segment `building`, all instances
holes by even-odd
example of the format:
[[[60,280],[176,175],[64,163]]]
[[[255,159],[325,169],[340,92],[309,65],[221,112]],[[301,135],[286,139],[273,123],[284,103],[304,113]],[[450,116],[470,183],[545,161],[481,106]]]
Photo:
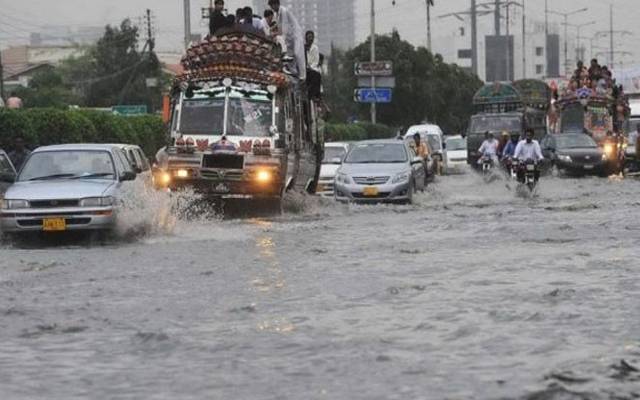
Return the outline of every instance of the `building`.
[[[18,84],[22,86],[28,86],[31,76],[36,72],[42,70],[41,66],[47,66],[49,67],[59,65],[63,60],[73,56],[79,56],[84,52],[84,48],[76,46],[37,46],[23,45],[10,47],[2,51],[3,74],[6,81],[11,81],[11,84]]]
[[[517,80],[523,77],[541,79],[547,77],[559,77],[561,70],[560,37],[557,33],[558,25],[551,25],[546,45],[548,56],[545,52],[545,25],[535,21],[530,21],[527,26],[524,47],[521,29],[513,32],[508,37],[504,34],[498,37],[486,33],[493,31],[492,21],[488,18],[478,20],[478,75],[483,81],[504,80]],[[470,22],[466,20],[456,24],[449,28],[448,32],[434,38],[434,51],[442,55],[445,62],[454,63],[466,69],[471,70],[471,41]]]
[[[325,54],[329,54],[332,46],[343,49],[349,49],[355,46],[355,0],[281,0],[282,5],[291,10],[298,20],[301,26],[304,31],[311,30],[316,33],[316,39],[321,52]],[[265,8],[266,0],[254,0],[253,3],[255,13],[262,15]]]

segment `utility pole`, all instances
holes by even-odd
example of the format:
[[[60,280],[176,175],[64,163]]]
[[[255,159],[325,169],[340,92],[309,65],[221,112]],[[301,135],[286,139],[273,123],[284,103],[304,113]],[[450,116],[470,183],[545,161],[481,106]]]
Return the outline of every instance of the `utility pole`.
[[[546,13],[549,13],[561,16],[564,18],[564,45],[565,71],[565,75],[570,74],[570,68],[568,64],[568,34],[567,30],[568,26],[568,17],[582,12],[585,12],[589,9],[586,7],[580,9],[569,12],[559,12],[546,9]]]
[[[511,67],[510,60],[511,56],[510,41],[510,29],[509,24],[510,16],[509,7],[509,3],[507,3],[506,8],[506,36],[505,40],[506,44],[506,80],[510,82],[511,72]]]
[[[471,8],[467,10],[440,15],[438,18],[443,18],[454,17],[460,21],[465,22],[464,16],[469,15],[471,20],[471,65],[472,73],[478,75],[478,58],[477,35],[477,16],[483,16],[494,13],[491,11],[486,10],[478,11],[477,6],[476,0],[471,0]]]
[[[431,27],[431,5],[433,4],[433,0],[425,0],[426,4],[427,20],[427,49],[432,52],[432,48]]]
[[[523,79],[526,79],[527,75],[526,66],[526,21],[525,4],[525,0],[522,0],[522,57],[523,67],[522,65],[523,71]]]
[[[548,78],[549,72],[549,63],[550,65],[549,56],[549,43],[548,20],[548,0],[545,0],[545,46],[544,55],[546,60],[545,65],[545,71],[544,76]]]
[[[376,49],[375,40],[375,0],[371,0],[371,34],[370,38],[371,42],[371,62],[374,63],[376,59],[376,55],[375,53]],[[376,103],[372,101],[370,110],[371,116],[371,120],[372,124],[376,124]],[[371,80],[371,88],[375,95],[376,92],[376,86],[375,77],[372,73]]]
[[[501,33],[500,18],[501,18],[500,9],[500,5],[501,1],[499,0],[495,0],[494,20],[495,30],[495,35],[500,37]]]
[[[613,19],[613,6],[611,3],[610,8],[610,59],[610,63],[613,68],[614,62],[614,40]]]
[[[477,31],[477,15],[476,0],[471,0],[471,11],[470,9],[471,17],[471,40],[472,62],[472,73],[478,76],[478,66]]]
[[[191,19],[190,0],[184,0],[184,10],[183,8],[184,16],[184,38],[185,48],[189,47],[191,40]]]
[[[148,45],[150,54],[154,51],[155,45],[155,40],[153,36],[152,27],[151,10],[147,8],[146,12],[147,34],[147,39],[149,46]]]
[[[0,99],[4,101],[4,76],[2,60],[2,52],[0,49]]]

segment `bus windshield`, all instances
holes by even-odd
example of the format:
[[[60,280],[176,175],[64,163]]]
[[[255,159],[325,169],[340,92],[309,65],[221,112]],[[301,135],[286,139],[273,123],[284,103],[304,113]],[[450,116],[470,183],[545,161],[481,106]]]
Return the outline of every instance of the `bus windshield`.
[[[272,121],[272,104],[266,95],[255,95],[245,96],[233,92],[230,94],[227,121],[227,134],[231,136],[239,136],[262,137],[270,136],[270,129]],[[225,104],[224,92],[220,92],[214,96],[183,100],[181,109],[179,130],[181,134],[192,135],[222,135],[224,127],[223,125]]]
[[[487,131],[495,133],[504,131],[513,132],[520,132],[522,129],[522,124],[521,119],[517,116],[476,116],[471,119],[470,133],[482,133]]]

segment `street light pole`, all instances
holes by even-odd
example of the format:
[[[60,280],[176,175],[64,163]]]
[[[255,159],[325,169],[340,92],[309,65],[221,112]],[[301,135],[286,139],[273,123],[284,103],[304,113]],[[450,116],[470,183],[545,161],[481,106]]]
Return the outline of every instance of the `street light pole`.
[[[371,62],[374,63],[376,59],[375,30],[375,0],[371,0],[371,34],[370,38],[371,42]],[[372,124],[376,124],[377,120],[376,115],[376,103],[372,102],[370,111]],[[376,90],[376,86],[375,77],[372,73],[371,80],[371,88],[375,97]]]
[[[568,34],[567,30],[568,24],[568,17],[579,13],[587,11],[589,9],[587,7],[570,12],[559,12],[546,9],[546,13],[549,13],[561,16],[564,18],[564,46],[565,68],[565,75],[569,74],[568,55]]]

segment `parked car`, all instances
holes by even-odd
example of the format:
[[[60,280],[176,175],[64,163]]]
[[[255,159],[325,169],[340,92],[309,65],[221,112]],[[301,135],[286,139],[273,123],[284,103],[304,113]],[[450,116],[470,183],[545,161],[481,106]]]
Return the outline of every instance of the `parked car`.
[[[58,232],[74,230],[109,230],[114,227],[117,215],[117,205],[125,201],[123,191],[128,185],[132,185],[136,177],[124,153],[119,147],[112,145],[86,144],[69,144],[38,148],[30,154],[20,172],[15,183],[7,191],[0,207],[0,228],[5,232],[14,233],[40,231],[49,232]]]
[[[607,175],[610,167],[606,156],[603,151],[591,137],[582,133],[562,133],[560,134],[551,134],[544,137],[540,143],[543,155],[545,159],[542,166],[543,170],[555,172],[565,172],[572,175]]]
[[[335,199],[344,202],[360,202],[364,203],[377,202],[391,202],[412,203],[413,195],[417,190],[424,190],[426,182],[424,160],[416,156],[414,152],[405,141],[391,140],[374,140],[357,143],[353,146],[348,153],[342,165],[337,171],[335,181]]]
[[[444,173],[462,173],[467,166],[467,143],[465,138],[459,135],[455,136],[450,136],[445,139],[445,154]]]
[[[116,144],[115,146],[121,149],[126,156],[133,170],[138,175],[138,179],[142,178],[142,180],[151,184],[153,179],[151,168],[151,164],[141,148],[137,145],[121,144]]]
[[[16,178],[16,172],[14,167],[10,159],[6,153],[2,150],[0,150],[0,200],[8,188],[12,184],[13,184]]]
[[[316,193],[324,197],[334,197],[334,182],[336,173],[347,153],[349,149],[349,144],[341,142],[333,142],[331,143],[325,143],[324,158],[321,167],[320,176],[317,188]]]

